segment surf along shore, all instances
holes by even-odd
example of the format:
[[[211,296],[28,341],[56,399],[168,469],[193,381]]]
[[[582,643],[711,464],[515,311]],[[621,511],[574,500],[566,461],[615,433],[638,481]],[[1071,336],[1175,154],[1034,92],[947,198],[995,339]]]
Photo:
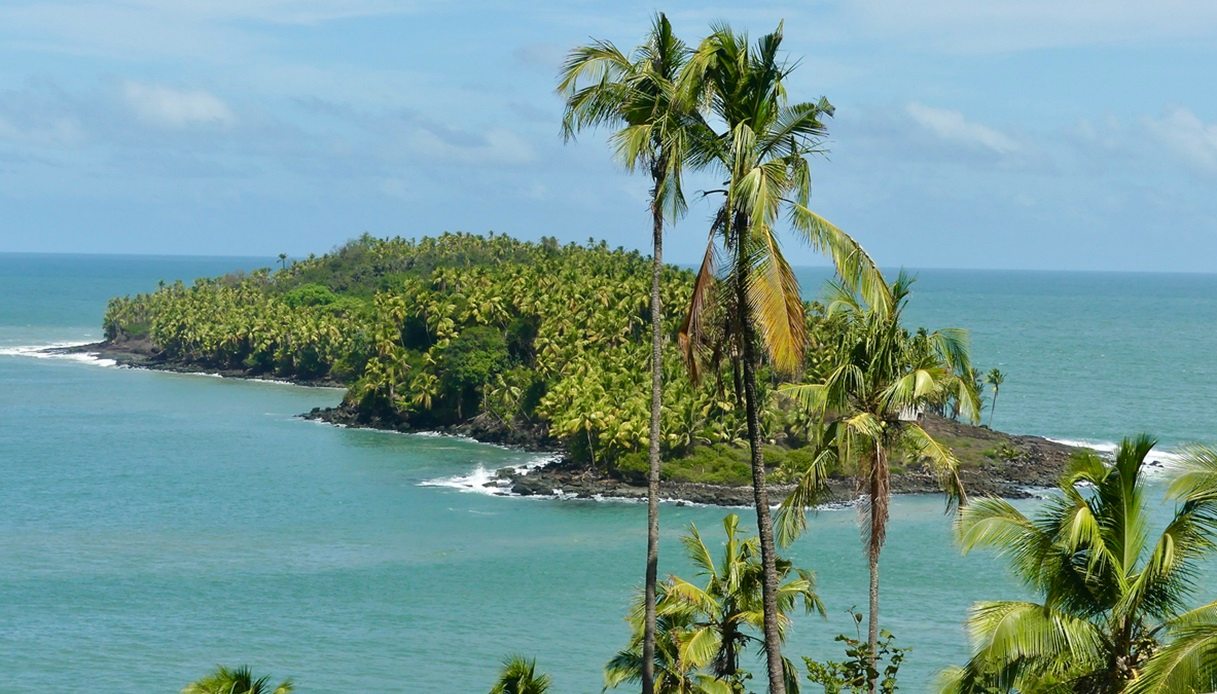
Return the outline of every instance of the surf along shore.
[[[300,417],[336,425],[391,430],[407,433],[436,432],[553,455],[553,462],[539,467],[499,470],[487,486],[497,493],[525,496],[559,496],[565,498],[646,499],[646,486],[619,479],[562,455],[559,445],[542,430],[514,428],[488,417],[477,417],[449,427],[421,430],[399,422],[363,417],[352,408],[340,404],[330,408],[316,408]],[[930,434],[952,448],[961,463],[960,476],[969,495],[995,495],[1011,498],[1033,497],[1036,489],[1053,485],[1065,468],[1071,455],[1081,449],[1036,436],[1009,434],[932,415],[923,415],[922,424]],[[167,359],[152,341],[127,339],[47,349],[54,354],[86,354],[116,362],[120,366],[183,373],[207,373],[233,378],[258,379],[266,376],[246,369],[214,369],[207,364]],[[751,487],[668,480],[661,484],[662,499],[712,505],[743,506],[752,503]],[[910,465],[892,475],[892,492],[902,494],[939,493],[936,476],[921,465]],[[846,477],[830,479],[827,502],[848,502],[856,496],[853,479]],[[331,380],[274,378],[298,385],[342,388],[347,385]],[[789,490],[789,485],[773,485],[770,492],[779,499]]]

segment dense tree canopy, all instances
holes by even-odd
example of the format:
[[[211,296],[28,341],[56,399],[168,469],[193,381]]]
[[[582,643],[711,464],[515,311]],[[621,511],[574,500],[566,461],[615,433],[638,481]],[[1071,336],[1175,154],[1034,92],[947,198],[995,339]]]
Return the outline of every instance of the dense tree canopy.
[[[111,300],[103,325],[108,339],[149,341],[170,361],[290,379],[336,382],[348,386],[346,402],[363,416],[420,428],[451,425],[477,418],[491,425],[527,430],[561,444],[574,457],[628,478],[645,457],[649,420],[649,264],[646,256],[597,243],[560,245],[551,238],[533,244],[508,237],[450,233],[420,240],[359,238],[326,255],[301,260],[280,271],[260,270],[185,283],[165,284],[150,293]],[[663,457],[722,462],[721,472],[741,466],[733,452],[746,433],[730,360],[695,384],[687,376],[675,339],[680,317],[664,317]],[[845,324],[811,303],[806,318],[810,342],[799,378],[818,379],[832,363],[830,352]],[[809,429],[809,415],[783,398],[763,397],[762,425],[767,441],[788,446],[802,445]],[[694,279],[690,271],[667,265],[661,286],[667,305],[687,305]],[[783,465],[796,475],[801,459],[777,454],[769,462],[782,481]],[[763,396],[781,382],[766,364],[757,380]],[[688,475],[687,466],[675,464],[664,475]]]

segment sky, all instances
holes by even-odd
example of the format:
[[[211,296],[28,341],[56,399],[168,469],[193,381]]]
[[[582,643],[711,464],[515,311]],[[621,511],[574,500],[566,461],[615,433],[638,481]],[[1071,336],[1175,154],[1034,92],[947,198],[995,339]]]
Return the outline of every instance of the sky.
[[[813,207],[852,234],[885,266],[1217,272],[1217,4],[1208,0],[985,0],[898,0],[640,4],[636,2],[434,2],[427,0],[1,0],[0,5],[0,251],[290,256],[321,253],[359,234],[417,236],[460,230],[582,241],[592,237],[627,247],[648,247],[647,181],[614,164],[604,133],[590,132],[567,144],[560,135],[561,99],[553,90],[564,52],[594,37],[629,49],[641,40],[655,11],[663,9],[686,42],[695,43],[718,21],[760,36],[784,20],[786,58],[799,64],[790,77],[790,98],[806,102],[825,95],[836,107],[824,156],[813,160]],[[703,201],[669,231],[666,259],[690,263],[700,258],[711,210]],[[823,264],[815,253],[790,236],[783,247],[795,264]],[[695,175],[686,184],[693,195],[716,182]]]

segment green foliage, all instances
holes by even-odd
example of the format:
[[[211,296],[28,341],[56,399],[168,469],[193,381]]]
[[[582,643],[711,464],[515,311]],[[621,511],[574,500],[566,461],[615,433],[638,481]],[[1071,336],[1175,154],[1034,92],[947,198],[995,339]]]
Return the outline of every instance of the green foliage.
[[[285,293],[283,299],[290,306],[294,308],[309,306],[322,306],[334,303],[338,298],[334,292],[324,285],[312,283],[301,285]]]
[[[498,679],[495,684],[490,690],[489,694],[544,694],[550,689],[550,677],[545,674],[537,674],[535,666],[535,660],[525,658],[521,656],[512,656],[505,660]]]
[[[731,486],[746,486],[752,483],[749,449],[745,446],[730,444],[715,444],[696,447],[682,455],[665,459],[660,478],[665,481]],[[791,448],[774,445],[764,446],[764,458],[770,481],[776,484],[790,483],[812,464],[815,452],[811,447]],[[623,455],[614,462],[611,471],[621,479],[638,484],[645,483],[648,470],[648,459],[645,451],[637,451]],[[826,470],[830,476],[840,474],[836,461]]]
[[[853,637],[843,634],[837,636],[835,640],[844,644],[846,659],[842,661],[827,660],[822,662],[804,656],[809,680],[822,686],[825,694],[863,694],[869,692],[869,683],[875,680],[877,691],[883,694],[892,694],[898,690],[897,675],[908,649],[895,646],[893,634],[886,630],[881,630],[873,668],[870,645],[859,635]],[[863,614],[850,610],[855,623],[861,625]]]
[[[1203,561],[1217,545],[1217,455],[1198,448],[1180,464],[1167,496],[1176,503],[1174,512],[1156,537],[1152,535],[1144,467],[1155,440],[1144,435],[1124,440],[1111,463],[1090,452],[1076,456],[1055,494],[1030,518],[1002,498],[975,499],[965,507],[959,519],[958,540],[966,552],[979,547],[992,548],[1008,560],[1014,573],[1039,601],[987,601],[974,604],[968,622],[974,653],[967,664],[943,674],[943,692],[1064,691],[1110,694],[1125,691],[1209,691],[1217,680],[1217,670],[1195,657],[1213,645],[1213,606],[1187,611]]]
[[[182,690],[182,694],[289,694],[294,691],[294,685],[290,679],[282,682],[273,689],[269,686],[270,676],[264,676],[255,680],[248,665],[232,669],[219,665],[211,674],[188,685]]]
[[[745,447],[717,444],[718,445],[697,447],[687,456],[666,462],[662,471],[663,479],[681,482],[699,482],[735,486],[743,486],[751,483],[751,473],[749,453]]]
[[[327,255],[300,260],[272,276],[266,272],[163,286],[153,293],[112,300],[105,319],[106,335],[114,340],[146,335],[172,360],[215,368],[245,369],[284,377],[337,380],[351,385],[346,400],[366,414],[421,426],[456,423],[482,414],[547,431],[583,459],[605,462],[645,446],[649,410],[646,397],[646,298],[649,286],[649,262],[637,252],[610,249],[602,243],[560,246],[552,238],[535,245],[506,237],[448,234],[416,241],[362,237]],[[692,387],[684,378],[676,349],[665,355],[666,453],[681,452],[698,443],[732,442],[740,422],[720,393],[709,387]],[[661,287],[665,302],[675,306],[687,301],[690,272],[665,267]],[[665,330],[673,335],[678,326],[675,317],[666,321]]]
[[[741,668],[741,656],[750,648],[763,649],[762,570],[759,538],[739,536],[739,517],[733,513],[724,517],[725,543],[717,561],[694,525],[682,539],[687,555],[704,581],[695,583],[673,575],[658,586],[655,667],[657,692],[686,692],[690,694],[728,694],[744,691],[751,674]],[[815,589],[815,575],[794,567],[788,559],[776,559],[778,584],[777,597],[779,632],[783,640],[791,624],[790,614],[801,606],[805,612],[825,613]],[[631,643],[605,666],[606,689],[640,681],[643,607],[641,598],[634,605],[629,619],[633,632]],[[797,673],[790,661],[785,661],[788,692],[798,693]]]
[[[1007,442],[1003,442],[996,447],[984,451],[984,456],[992,460],[1011,461],[1017,458],[1020,454],[1019,450]]]
[[[901,323],[914,279],[902,272],[890,286],[879,274],[873,279],[880,301],[868,304],[862,295],[839,285],[832,288],[829,313],[842,321],[820,371],[826,375],[822,381],[781,387],[781,392],[799,403],[817,421],[814,464],[805,467],[794,491],[784,500],[778,522],[778,535],[785,542],[791,541],[805,529],[805,508],[817,501],[824,482],[834,464],[854,472],[869,497],[867,551],[877,555],[884,542],[892,473],[902,472],[906,459],[925,464],[937,475],[952,504],[965,494],[957,474],[959,462],[952,450],[930,436],[916,420],[921,412],[954,398],[974,421],[979,415],[979,395],[973,387],[967,332],[956,328],[911,331]]]
[[[364,414],[418,426],[453,424],[486,414],[508,426],[534,427],[564,444],[573,457],[608,468],[625,455],[646,450],[649,425],[648,329],[649,258],[600,243],[560,246],[551,238],[535,244],[495,235],[446,234],[417,240],[360,238],[329,254],[302,259],[273,274],[264,271],[162,286],[154,292],[111,300],[103,325],[110,339],[148,338],[171,360],[209,368],[248,369],[251,373],[342,382],[350,387],[345,400]],[[744,416],[729,360],[694,384],[687,377],[676,338],[681,318],[673,314],[664,318],[662,454],[675,462],[668,479],[748,483],[726,451],[744,440]],[[804,444],[810,419],[785,399],[766,396],[778,377],[764,365],[758,374],[766,438],[782,448]],[[808,374],[824,372],[845,322],[812,303],[805,307],[810,346],[805,359]],[[694,276],[689,271],[668,266],[660,282],[664,306],[687,306]],[[615,466],[629,478],[633,461]],[[785,464],[769,465],[781,477]],[[697,453],[710,445],[720,450]]]

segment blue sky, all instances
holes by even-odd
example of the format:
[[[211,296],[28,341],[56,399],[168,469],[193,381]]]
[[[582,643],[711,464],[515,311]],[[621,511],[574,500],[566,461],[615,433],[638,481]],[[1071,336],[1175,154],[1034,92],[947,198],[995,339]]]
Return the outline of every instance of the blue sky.
[[[836,105],[827,158],[814,162],[814,207],[855,235],[885,266],[1217,271],[1217,2],[1176,0],[1153,3],[1086,0],[953,0],[707,4],[442,2],[375,0],[4,0],[0,5],[0,251],[301,255],[322,252],[359,233],[417,235],[459,230],[582,240],[595,236],[626,247],[647,245],[646,181],[620,172],[599,133],[564,145],[558,132],[561,104],[552,87],[564,51],[595,36],[632,47],[657,9],[666,9],[681,36],[694,43],[717,20],[760,35],[784,19],[789,57],[802,61],[792,79],[791,96],[804,101],[825,95]],[[704,239],[709,208],[695,206],[669,237],[669,260],[693,262]],[[791,238],[787,254],[802,265],[821,262]]]

